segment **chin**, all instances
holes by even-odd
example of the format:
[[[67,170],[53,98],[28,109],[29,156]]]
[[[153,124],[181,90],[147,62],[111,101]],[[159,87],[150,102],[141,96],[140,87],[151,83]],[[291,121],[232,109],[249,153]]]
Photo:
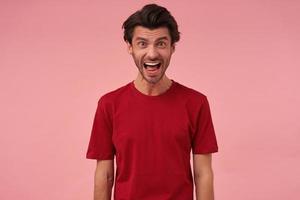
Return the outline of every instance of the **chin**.
[[[152,77],[154,78],[148,77],[143,74],[143,78],[149,83],[154,84],[158,83],[162,78],[162,76]]]

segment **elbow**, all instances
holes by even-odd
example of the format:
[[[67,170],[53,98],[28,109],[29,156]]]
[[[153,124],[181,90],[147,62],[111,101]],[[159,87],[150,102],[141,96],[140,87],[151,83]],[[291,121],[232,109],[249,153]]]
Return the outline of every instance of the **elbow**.
[[[113,173],[111,174],[107,174],[107,178],[106,176],[108,182],[112,185],[114,184],[114,174]]]
[[[208,180],[213,180],[214,176],[213,170],[211,169],[208,170],[197,172],[194,173],[194,179],[195,183],[199,181],[200,180],[205,180],[203,181],[207,180],[210,181]]]

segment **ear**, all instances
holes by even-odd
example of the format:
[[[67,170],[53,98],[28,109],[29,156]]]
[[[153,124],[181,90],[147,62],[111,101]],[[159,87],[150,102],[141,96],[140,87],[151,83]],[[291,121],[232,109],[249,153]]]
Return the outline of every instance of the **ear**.
[[[171,45],[171,50],[172,54],[175,52],[175,43]]]
[[[127,46],[127,50],[129,54],[132,54],[132,44],[130,44],[127,40],[126,42]]]

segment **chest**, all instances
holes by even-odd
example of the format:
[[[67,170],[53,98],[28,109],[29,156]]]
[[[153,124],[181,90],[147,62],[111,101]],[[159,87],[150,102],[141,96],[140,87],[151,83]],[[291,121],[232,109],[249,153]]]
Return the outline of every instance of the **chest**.
[[[156,147],[168,150],[175,148],[187,152],[190,150],[191,142],[191,129],[188,114],[183,104],[172,102],[164,102],[149,104],[142,102],[129,101],[116,108],[113,119],[113,141],[117,151],[131,146],[142,150],[150,146],[156,145]]]

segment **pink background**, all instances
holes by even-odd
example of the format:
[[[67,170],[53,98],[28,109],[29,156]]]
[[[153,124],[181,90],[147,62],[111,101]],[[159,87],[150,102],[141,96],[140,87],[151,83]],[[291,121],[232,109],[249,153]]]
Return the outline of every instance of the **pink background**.
[[[102,94],[127,83],[136,77],[137,71],[122,39],[121,23],[132,13],[151,1],[118,1],[72,0],[48,1],[30,0],[24,1],[0,0],[0,113],[0,154],[1,158],[0,199],[63,200],[73,200],[92,199],[94,173],[96,161],[85,159],[85,155],[97,101]],[[213,165],[215,176],[215,197],[220,200],[265,200],[300,199],[300,150],[299,146],[300,132],[300,96],[299,92],[300,58],[300,2],[295,0],[222,0],[217,1],[162,1],[156,2],[168,8],[178,21],[182,36],[167,72],[168,76],[187,86],[197,89],[207,95],[209,99],[220,151],[213,155]]]

